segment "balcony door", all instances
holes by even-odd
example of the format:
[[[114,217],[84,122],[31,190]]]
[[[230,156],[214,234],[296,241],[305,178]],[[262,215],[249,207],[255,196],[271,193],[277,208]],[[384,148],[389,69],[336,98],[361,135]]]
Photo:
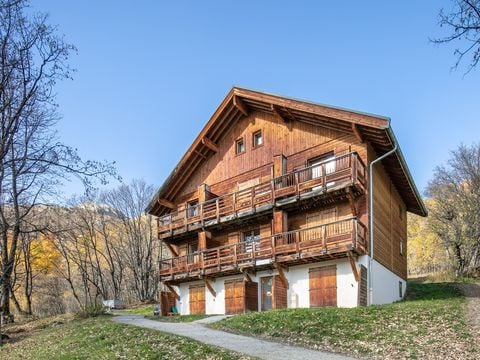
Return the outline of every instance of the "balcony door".
[[[188,244],[188,263],[191,264],[199,262],[199,257],[198,242],[196,241]]]
[[[312,159],[308,161],[308,165],[312,170],[312,179],[320,178],[324,175],[328,176],[329,175],[335,173],[335,156],[333,152],[328,153]],[[328,182],[326,185],[327,187],[333,185],[335,182]],[[313,191],[317,190],[321,188],[321,185],[316,187],[312,188]]]
[[[253,251],[257,251],[259,247],[260,233],[260,228],[256,228],[242,233],[242,241],[244,244],[244,251],[247,253],[252,253]]]

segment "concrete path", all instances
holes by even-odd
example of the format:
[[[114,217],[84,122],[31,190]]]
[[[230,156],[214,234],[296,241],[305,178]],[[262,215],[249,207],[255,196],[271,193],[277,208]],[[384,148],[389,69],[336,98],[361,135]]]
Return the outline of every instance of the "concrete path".
[[[120,323],[153,329],[177,335],[188,337],[206,344],[212,345],[233,351],[262,359],[271,360],[303,360],[307,359],[330,360],[345,360],[350,358],[336,354],[306,349],[299,347],[286,345],[245,336],[237,335],[205,327],[202,323],[218,321],[225,316],[205,318],[191,323],[184,323],[162,322],[154,320],[145,319],[144,317],[135,315],[122,315],[113,317],[113,321]]]

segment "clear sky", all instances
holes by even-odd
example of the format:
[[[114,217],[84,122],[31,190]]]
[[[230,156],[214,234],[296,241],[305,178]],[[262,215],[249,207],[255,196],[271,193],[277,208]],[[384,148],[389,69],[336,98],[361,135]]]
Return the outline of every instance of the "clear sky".
[[[450,151],[461,143],[470,144],[478,141],[480,132],[479,105],[480,68],[464,77],[465,66],[456,71],[450,70],[455,61],[452,46],[439,47],[430,43],[429,39],[447,33],[437,26],[439,9],[452,7],[450,1],[168,1],[85,1],[35,0],[34,9],[50,13],[52,23],[59,25],[59,31],[78,48],[78,54],[71,57],[71,65],[77,69],[73,81],[64,82],[57,87],[59,104],[63,119],[58,126],[62,141],[78,148],[84,158],[115,160],[120,174],[125,180],[142,177],[158,187],[170,172],[232,86],[236,85],[392,117],[392,125],[418,187],[423,191],[435,167],[448,159]]]

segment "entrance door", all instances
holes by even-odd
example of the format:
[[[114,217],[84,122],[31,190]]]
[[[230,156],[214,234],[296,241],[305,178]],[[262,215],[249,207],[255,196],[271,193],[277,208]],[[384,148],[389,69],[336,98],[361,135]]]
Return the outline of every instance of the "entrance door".
[[[261,278],[261,310],[263,311],[267,310],[272,309],[273,301],[272,277],[265,277]]]
[[[235,279],[237,280],[225,281],[225,314],[237,314],[245,312],[245,287],[243,279]]]
[[[337,295],[336,272],[336,265],[331,266],[315,268],[309,270],[310,300],[310,307],[314,307],[337,306]]]
[[[205,314],[205,286],[203,285],[197,285],[193,286],[189,286],[189,300],[190,314]]]

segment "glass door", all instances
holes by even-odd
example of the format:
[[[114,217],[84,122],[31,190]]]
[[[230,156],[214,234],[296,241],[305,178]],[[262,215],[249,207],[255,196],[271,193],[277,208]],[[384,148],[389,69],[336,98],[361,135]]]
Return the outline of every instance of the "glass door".
[[[273,296],[272,281],[272,277],[265,277],[261,278],[261,310],[263,311],[267,310],[272,309],[273,303]]]

